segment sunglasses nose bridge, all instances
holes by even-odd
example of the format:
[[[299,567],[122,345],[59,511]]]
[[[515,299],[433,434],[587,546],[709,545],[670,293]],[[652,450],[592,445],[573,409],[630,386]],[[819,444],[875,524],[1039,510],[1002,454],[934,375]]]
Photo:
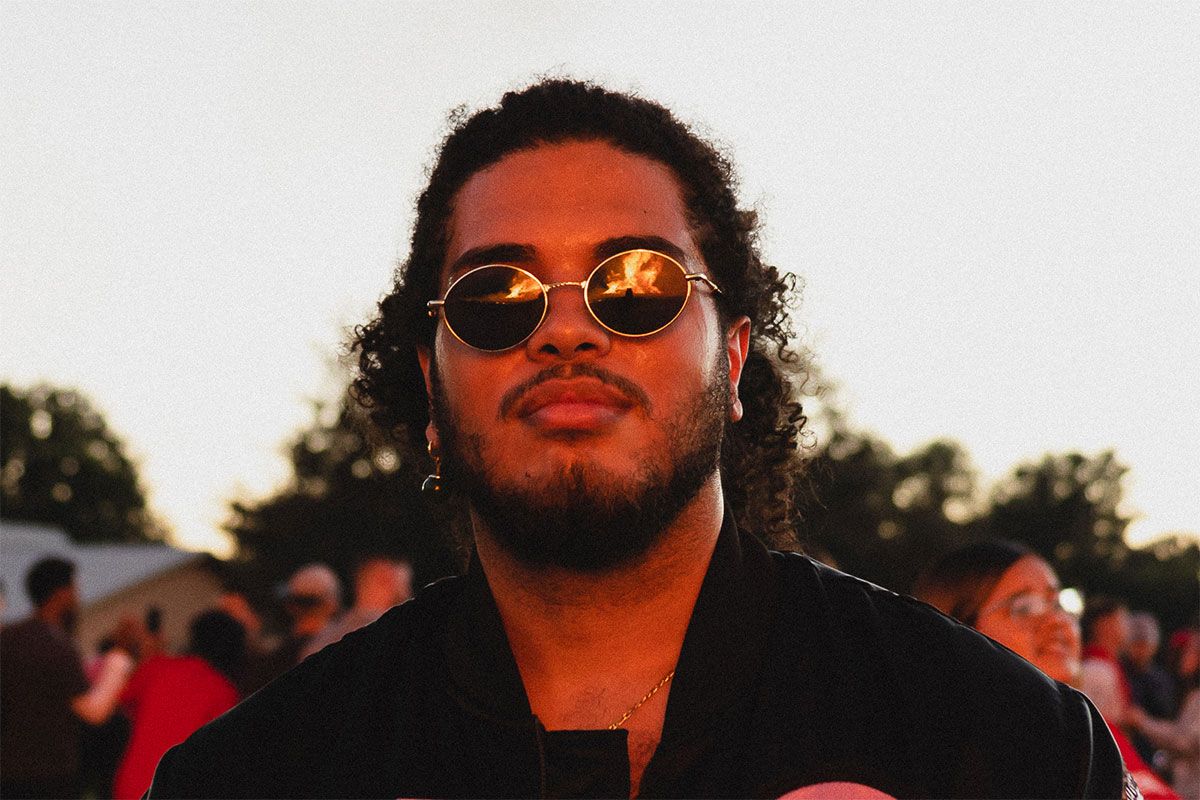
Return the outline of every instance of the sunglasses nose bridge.
[[[603,327],[608,328],[597,319],[588,299],[588,286],[590,279],[590,275],[589,278],[581,281],[561,281],[547,284],[543,284],[543,291],[546,297],[547,307],[546,313],[542,323],[543,325],[552,312],[553,305],[550,301],[550,291],[553,289],[574,287],[580,289],[583,293],[582,298],[584,307],[589,317]]]
[[[543,289],[548,293],[551,289],[574,286],[582,289],[586,291],[588,280],[578,281],[566,281],[547,284],[543,284]]]
[[[598,320],[588,302],[587,294],[588,280],[578,281],[559,281],[542,285],[547,304],[545,313],[538,327],[526,341],[525,346],[530,347],[535,351],[556,354],[560,357],[571,357],[583,351],[606,352],[611,343],[610,338],[611,331]],[[579,288],[581,292],[577,299],[573,292],[551,299],[551,289]]]

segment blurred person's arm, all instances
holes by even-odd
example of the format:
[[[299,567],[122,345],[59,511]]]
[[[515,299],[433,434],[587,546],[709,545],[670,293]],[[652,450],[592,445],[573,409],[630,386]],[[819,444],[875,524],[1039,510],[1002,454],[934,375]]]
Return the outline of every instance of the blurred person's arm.
[[[128,653],[119,648],[113,648],[104,655],[98,676],[87,692],[72,699],[71,706],[76,715],[91,725],[100,725],[110,718],[116,708],[122,691],[134,667],[134,660]]]
[[[1193,690],[1188,696],[1177,720],[1172,721],[1153,717],[1138,708],[1130,714],[1130,723],[1138,730],[1155,746],[1177,755],[1188,756],[1200,753],[1200,690]]]
[[[1082,666],[1079,688],[1089,698],[1110,725],[1125,726],[1126,704],[1121,693],[1118,677],[1109,663],[1097,660],[1085,660]]]

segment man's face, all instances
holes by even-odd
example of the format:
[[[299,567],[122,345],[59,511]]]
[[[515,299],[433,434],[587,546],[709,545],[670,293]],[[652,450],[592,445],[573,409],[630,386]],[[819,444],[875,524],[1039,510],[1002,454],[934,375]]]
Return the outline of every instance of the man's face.
[[[540,328],[522,344],[499,353],[470,349],[439,323],[432,353],[421,353],[435,413],[431,434],[441,441],[448,474],[463,481],[475,510],[494,528],[518,528],[509,544],[524,558],[586,569],[609,566],[645,549],[705,481],[714,479],[724,422],[741,416],[735,388],[747,347],[748,321],[724,327],[708,288],[696,287],[678,319],[659,333],[637,339],[609,333],[588,314],[581,289],[552,288],[548,312]],[[507,263],[527,269],[545,284],[583,280],[607,254],[644,247],[669,252],[690,272],[708,272],[695,245],[675,179],[666,166],[598,142],[569,142],[512,154],[470,178],[456,197],[441,287],[480,263]]]

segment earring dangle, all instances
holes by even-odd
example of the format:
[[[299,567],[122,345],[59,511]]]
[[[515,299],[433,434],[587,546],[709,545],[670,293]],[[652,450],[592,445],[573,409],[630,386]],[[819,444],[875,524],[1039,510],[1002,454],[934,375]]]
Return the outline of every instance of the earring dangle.
[[[427,445],[427,451],[434,463],[434,473],[426,476],[421,486],[421,491],[427,493],[436,493],[440,491],[442,487],[442,480],[440,472],[440,457],[435,451],[434,443],[430,440]]]

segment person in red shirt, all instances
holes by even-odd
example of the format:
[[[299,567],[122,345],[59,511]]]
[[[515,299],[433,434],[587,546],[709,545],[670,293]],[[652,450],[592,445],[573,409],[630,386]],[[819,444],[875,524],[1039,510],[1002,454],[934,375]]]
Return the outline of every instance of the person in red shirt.
[[[179,656],[159,654],[144,661],[131,678],[121,699],[132,722],[130,739],[115,775],[113,797],[117,800],[140,798],[149,787],[158,761],[169,748],[181,742],[198,728],[233,707],[240,700],[233,681],[245,655],[245,632],[240,623],[222,611],[210,611],[197,616],[190,625],[188,654]]]

